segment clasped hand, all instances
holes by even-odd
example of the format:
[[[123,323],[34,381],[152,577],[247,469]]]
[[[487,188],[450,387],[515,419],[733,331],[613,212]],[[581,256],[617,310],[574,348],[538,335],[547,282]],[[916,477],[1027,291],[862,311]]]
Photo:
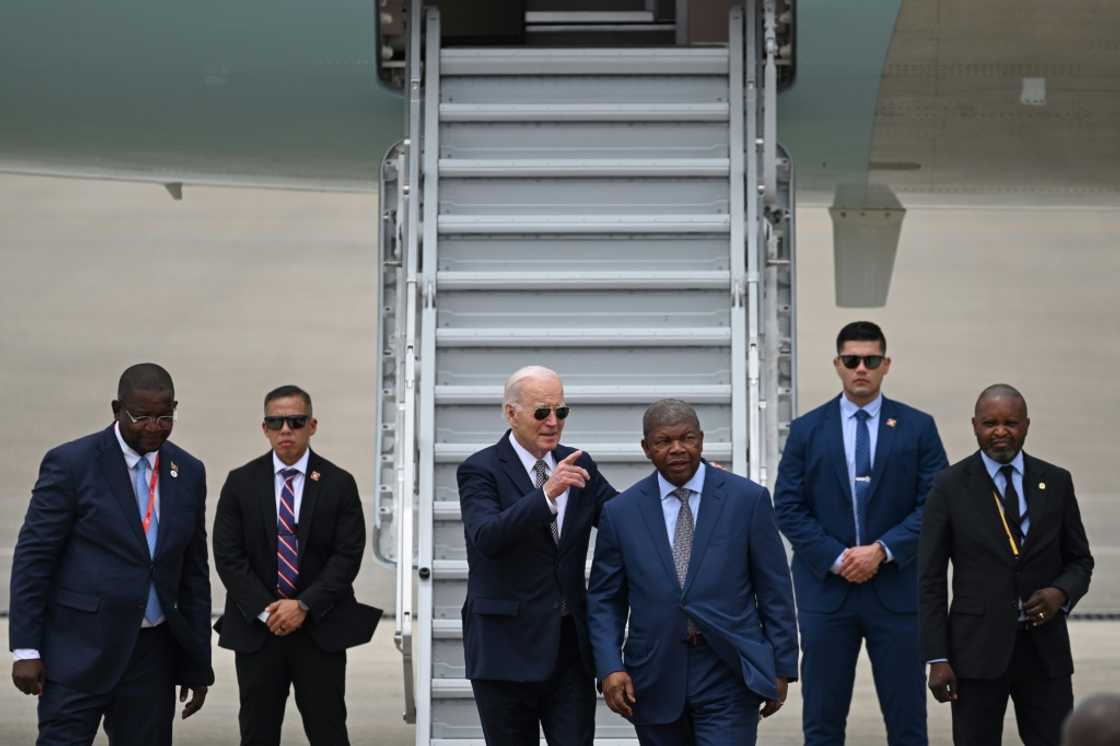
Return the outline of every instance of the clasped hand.
[[[881,544],[877,542],[870,545],[847,548],[842,555],[839,571],[840,576],[851,583],[863,583],[875,576],[881,564],[886,558],[886,554]]]
[[[293,599],[281,599],[272,603],[265,609],[268,614],[267,626],[274,635],[285,636],[299,629],[305,621],[307,613],[300,606],[298,601]]]

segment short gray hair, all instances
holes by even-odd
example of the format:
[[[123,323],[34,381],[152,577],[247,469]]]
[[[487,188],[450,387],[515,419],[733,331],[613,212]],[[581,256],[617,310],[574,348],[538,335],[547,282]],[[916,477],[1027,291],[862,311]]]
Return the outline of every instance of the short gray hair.
[[[662,427],[671,426],[686,423],[694,425],[697,431],[701,429],[698,417],[694,408],[684,400],[667,398],[656,401],[649,405],[644,413],[642,424],[644,437],[648,437],[651,432]]]
[[[560,377],[554,370],[540,365],[529,365],[519,369],[509,376],[504,385],[503,401],[505,405],[517,405],[520,401],[522,383],[530,379],[551,378],[559,381]]]

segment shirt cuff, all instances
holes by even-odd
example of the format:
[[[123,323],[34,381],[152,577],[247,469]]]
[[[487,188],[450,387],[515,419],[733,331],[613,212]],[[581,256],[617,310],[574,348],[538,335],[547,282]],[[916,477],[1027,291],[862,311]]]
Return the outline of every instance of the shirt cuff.
[[[886,557],[883,563],[888,563],[893,561],[893,554],[888,546],[883,541],[879,540],[877,542],[883,549],[885,553]]]
[[[13,661],[30,660],[36,660],[40,659],[40,652],[36,649],[15,649],[12,651]]]
[[[844,550],[837,557],[830,569],[832,573],[839,575],[842,562],[846,550]]]
[[[931,665],[938,663],[948,663],[948,659],[944,658],[937,659],[933,659],[926,662]]]
[[[268,611],[266,610],[260,613],[257,617],[260,621],[267,624],[270,615]]]
[[[558,515],[558,507],[556,503],[548,498],[547,495],[544,495],[544,499],[552,515]],[[543,488],[542,493],[543,495]]]

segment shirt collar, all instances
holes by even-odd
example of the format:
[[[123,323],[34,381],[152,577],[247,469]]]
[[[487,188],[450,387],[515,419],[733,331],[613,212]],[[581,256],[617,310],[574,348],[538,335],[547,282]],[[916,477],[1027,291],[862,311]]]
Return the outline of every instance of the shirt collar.
[[[142,456],[129,446],[124,440],[120,432],[119,422],[114,422],[114,433],[122,450],[128,469],[133,470]],[[151,452],[144,455],[148,461],[150,469],[154,467],[158,452]]]
[[[297,462],[291,466],[284,464],[278,457],[274,450],[272,456],[274,468],[274,473],[277,474],[286,469],[296,469],[302,475],[306,475],[309,461],[310,449],[308,448]]]
[[[994,480],[995,476],[1003,466],[1008,465],[1012,466],[1013,470],[1021,476],[1024,472],[1024,459],[1022,450],[1020,450],[1009,464],[1002,464],[992,459],[985,453],[981,449],[980,454],[989,476]]]
[[[702,461],[694,475],[682,486],[697,494],[702,494],[705,480],[706,464]],[[665,500],[670,494],[678,489],[676,485],[674,485],[665,479],[663,475],[658,471],[657,476],[661,500]]]
[[[539,459],[531,453],[520,444],[511,429],[508,438],[510,443],[517,454],[526,471],[532,474],[533,469]],[[551,452],[547,452],[542,458],[545,462],[550,473],[555,470],[556,462]]]
[[[840,397],[840,407],[842,415],[846,418],[854,417],[856,413],[861,407],[848,399],[847,395],[842,393]],[[870,416],[870,420],[876,418],[880,411],[883,401],[883,397],[881,392],[875,399],[862,407]]]

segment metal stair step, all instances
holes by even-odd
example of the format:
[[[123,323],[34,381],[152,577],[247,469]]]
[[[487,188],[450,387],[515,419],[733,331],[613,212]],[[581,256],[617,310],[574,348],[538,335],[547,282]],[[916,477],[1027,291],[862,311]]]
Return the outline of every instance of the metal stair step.
[[[651,384],[586,385],[574,384],[564,386],[566,399],[571,404],[647,404],[661,398],[676,398],[686,400],[693,404],[706,403],[730,403],[732,392],[731,384],[693,385]],[[503,389],[502,385],[436,385],[435,390],[436,404],[473,404],[496,405],[502,401]]]
[[[658,289],[689,290],[730,288],[730,271],[623,271],[619,270],[595,271],[536,271],[437,271],[437,288],[445,290],[593,290]]]
[[[439,177],[537,177],[541,178],[590,177],[726,177],[729,173],[729,158],[556,158],[534,159],[487,159],[441,158],[439,164]]]
[[[621,463],[630,462],[643,462],[647,460],[639,444],[635,442],[581,442],[581,448],[594,456],[595,460],[600,463],[609,462]],[[474,453],[493,444],[486,442],[476,443],[436,443],[434,447],[435,463],[459,463]],[[704,456],[711,460],[725,461],[731,456],[731,442],[712,442],[704,443]]]
[[[577,103],[555,104],[509,104],[441,103],[439,107],[440,122],[663,122],[669,121],[690,122],[727,122],[730,114],[729,104],[723,102],[704,103]]]
[[[726,47],[706,48],[617,48],[587,49],[555,48],[452,48],[441,50],[440,75],[447,76],[604,75],[726,75],[728,71],[728,56]]]
[[[724,213],[709,214],[542,214],[480,215],[442,214],[438,216],[438,230],[440,234],[610,234],[727,234],[730,229],[730,217]]]
[[[576,329],[504,328],[441,328],[436,331],[436,342],[439,347],[703,347],[728,346],[731,342],[731,330],[727,327],[607,328]]]

